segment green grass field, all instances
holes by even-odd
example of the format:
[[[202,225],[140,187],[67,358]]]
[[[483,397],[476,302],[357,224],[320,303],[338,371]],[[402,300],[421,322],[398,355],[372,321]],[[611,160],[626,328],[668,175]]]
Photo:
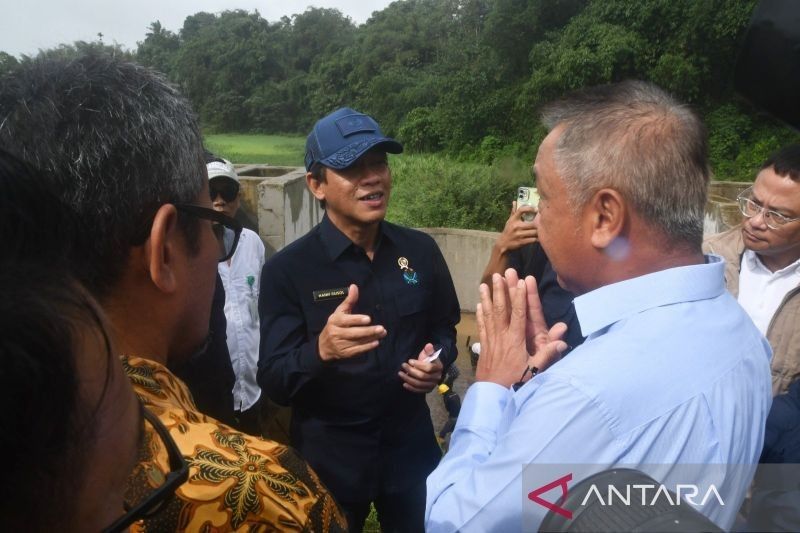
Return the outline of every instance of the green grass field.
[[[281,166],[302,166],[305,149],[305,138],[301,136],[289,136],[249,134],[213,134],[205,136],[205,146],[215,154],[236,163],[257,163]]]

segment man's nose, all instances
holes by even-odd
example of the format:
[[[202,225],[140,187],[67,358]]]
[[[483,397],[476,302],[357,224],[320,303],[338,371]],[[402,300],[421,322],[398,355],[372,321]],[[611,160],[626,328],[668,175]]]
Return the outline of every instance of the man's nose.
[[[758,211],[754,216],[750,217],[750,221],[751,225],[759,228],[763,228],[767,227],[765,215],[767,210],[762,207],[760,207]]]
[[[361,169],[360,183],[363,185],[368,185],[376,183],[380,181],[383,176],[373,168],[366,166]]]

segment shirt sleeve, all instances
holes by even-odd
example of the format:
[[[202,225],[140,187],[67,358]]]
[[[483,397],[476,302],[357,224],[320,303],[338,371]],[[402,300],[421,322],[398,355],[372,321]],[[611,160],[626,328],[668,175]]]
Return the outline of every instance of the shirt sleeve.
[[[321,359],[318,349],[318,335],[308,339],[306,322],[299,299],[289,278],[273,260],[265,264],[261,276],[261,291],[259,297],[259,312],[261,320],[258,371],[257,380],[259,385],[269,398],[281,405],[288,405],[301,388],[327,366]]]
[[[433,305],[430,320],[431,327],[430,332],[430,342],[442,348],[441,358],[445,368],[449,367],[456,359],[458,352],[456,344],[457,333],[456,326],[460,320],[460,306],[451,275],[444,258],[434,241],[433,246],[433,268],[434,272],[433,295]]]
[[[589,398],[568,384],[552,382],[543,387],[531,382],[516,393],[492,382],[476,382],[468,391],[447,453],[440,464],[428,478],[425,518],[427,532],[480,531],[504,531],[537,530],[548,509],[527,498],[530,492],[559,478],[557,473],[574,465],[590,465],[594,467],[612,464],[618,447],[604,420]],[[553,503],[560,494],[543,496]]]

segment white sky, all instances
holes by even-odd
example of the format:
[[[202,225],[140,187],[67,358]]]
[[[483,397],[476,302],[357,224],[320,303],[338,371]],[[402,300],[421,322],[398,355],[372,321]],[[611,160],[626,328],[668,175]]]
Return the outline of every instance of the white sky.
[[[201,11],[216,13],[226,10],[243,9],[251,12],[257,9],[263,18],[271,22],[277,22],[282,16],[302,13],[310,6],[338,9],[358,24],[365,22],[373,12],[383,10],[392,0],[241,0],[3,0],[0,19],[0,50],[16,56],[22,54],[33,55],[39,50],[78,40],[93,41],[97,39],[97,33],[102,31],[104,43],[110,44],[116,42],[129,49],[135,50],[137,41],[143,41],[150,23],[159,20],[166,29],[176,32],[181,28],[186,17]]]

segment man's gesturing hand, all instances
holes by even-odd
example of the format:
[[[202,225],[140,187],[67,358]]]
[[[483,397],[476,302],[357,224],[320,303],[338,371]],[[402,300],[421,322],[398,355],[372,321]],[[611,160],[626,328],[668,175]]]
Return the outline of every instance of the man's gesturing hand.
[[[541,371],[558,359],[567,346],[560,338],[567,329],[560,322],[548,331],[543,316],[534,279],[530,276],[525,280],[519,280],[514,269],[508,269],[505,278],[495,273],[492,278],[492,293],[486,283],[480,286],[480,301],[476,314],[481,345],[481,351],[476,371],[476,380],[493,382],[508,387],[519,381],[529,366],[535,366]]]
[[[368,315],[351,314],[354,306],[358,299],[358,287],[354,284],[350,284],[346,298],[329,317],[325,327],[319,335],[318,346],[321,359],[325,361],[348,358],[362,354],[377,347],[381,338],[385,337],[387,333],[384,327],[370,325],[371,319]]]
[[[411,359],[406,363],[402,363],[402,371],[398,372],[399,376],[403,381],[403,387],[410,391],[423,394],[431,391],[439,382],[442,376],[443,366],[440,358],[428,363],[424,362],[426,358],[434,354],[434,348],[431,343],[427,343],[423,348],[416,359]]]

